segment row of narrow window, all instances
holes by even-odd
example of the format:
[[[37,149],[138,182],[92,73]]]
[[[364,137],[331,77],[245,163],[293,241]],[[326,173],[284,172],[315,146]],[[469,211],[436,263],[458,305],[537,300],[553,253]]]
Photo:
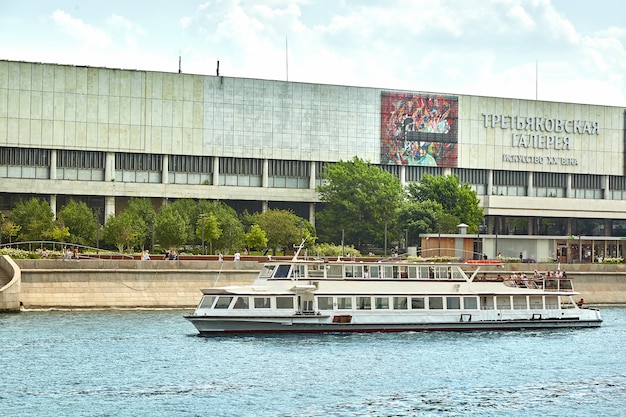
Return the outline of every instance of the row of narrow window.
[[[472,310],[479,310],[479,297],[473,296],[395,296],[391,297],[383,296],[316,296],[318,310],[368,310],[372,309],[421,310],[425,309],[436,310],[457,310],[461,309]],[[271,297],[259,296],[255,297],[243,296],[205,296],[201,303],[200,308],[215,309],[279,309],[294,309],[296,304],[294,296],[281,296]],[[527,309],[530,302],[530,308],[539,309],[544,307],[544,302],[541,296],[527,298],[526,296],[513,296],[511,301],[511,297],[507,296],[497,297],[495,306],[492,297],[482,297],[481,309]],[[553,297],[545,297],[545,307],[551,309],[559,308],[558,297]]]
[[[47,149],[8,147],[0,147],[0,166],[26,166],[45,167],[50,165],[51,150]],[[94,151],[58,150],[56,157],[57,167],[92,169],[105,169],[105,153]],[[119,170],[138,171],[161,171],[163,155],[136,153],[115,153],[115,168]],[[209,173],[213,173],[213,156],[170,155],[168,169],[172,172]],[[219,173],[224,174],[261,176],[263,172],[263,160],[248,158],[232,158],[227,157],[219,159]],[[270,160],[268,164],[268,175],[281,177],[308,178],[311,174],[311,166],[309,161],[282,160]],[[521,171],[507,171],[493,170],[493,186],[513,186],[524,187],[528,186],[528,173]],[[535,172],[533,176],[533,187],[567,189],[568,174]],[[604,176],[588,174],[572,174],[571,179],[571,188],[576,189],[600,190],[605,188]],[[453,174],[458,175],[461,182],[465,182],[476,185],[484,185],[488,183],[489,170],[454,168]],[[425,174],[434,175],[443,175],[443,168],[433,167],[406,166],[405,179],[410,182],[419,181]],[[609,176],[609,189],[614,190],[626,190],[626,176]],[[381,165],[381,168],[398,177],[400,176],[400,166]],[[327,162],[316,162],[314,166],[316,177],[320,177]]]

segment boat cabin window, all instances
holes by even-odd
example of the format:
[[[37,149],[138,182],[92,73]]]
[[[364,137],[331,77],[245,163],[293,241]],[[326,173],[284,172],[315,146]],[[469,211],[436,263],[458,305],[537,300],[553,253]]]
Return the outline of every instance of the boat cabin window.
[[[280,264],[282,265],[278,265],[278,267],[274,275],[274,278],[286,278],[289,276],[289,272],[291,267],[291,265]]]
[[[352,298],[350,297],[337,297],[337,308],[340,309],[352,309]]]
[[[333,298],[331,297],[318,297],[317,299],[318,305],[318,309],[321,310],[333,310]]]
[[[270,297],[254,297],[254,308],[261,309],[267,309],[271,308],[270,299]]]
[[[396,310],[405,310],[408,308],[407,305],[407,297],[393,297],[393,308]]]
[[[446,309],[451,310],[455,310],[460,309],[460,297],[446,297]]]
[[[371,309],[371,297],[367,296],[368,297],[358,296],[356,297],[357,309],[360,310]]]
[[[424,297],[412,297],[411,300],[411,308],[414,309],[424,309],[425,307],[425,301]]]
[[[431,278],[430,273],[430,268],[427,266],[420,266],[417,268],[419,271],[419,278],[422,279],[427,279]],[[433,277],[434,279],[434,274]]]
[[[510,310],[511,308],[511,301],[510,296],[498,296],[496,299],[496,305],[498,310]]]
[[[533,309],[543,309],[543,297],[541,296],[530,296],[529,298],[530,308]]]
[[[363,276],[363,267],[360,265],[346,265],[344,268],[344,277],[349,278],[362,278]]]
[[[234,297],[230,296],[219,296],[215,304],[214,309],[228,309]]]
[[[571,280],[567,279],[563,279],[565,280],[559,280],[559,289],[562,291],[571,291],[572,289],[572,285]]]
[[[463,304],[465,309],[477,309],[478,307],[477,297],[463,297]]]
[[[544,284],[544,289],[548,291],[554,291],[558,290],[558,281],[555,279],[545,279]]]
[[[376,279],[380,278],[380,270],[379,266],[375,265],[369,267],[369,277],[372,278],[376,278]]]
[[[397,276],[398,268],[394,266],[383,266],[384,278],[386,279],[390,279],[397,278]]]
[[[233,309],[249,309],[249,297],[240,297],[242,296],[238,297],[237,298],[233,307]]]
[[[330,278],[342,278],[343,276],[342,272],[343,268],[344,267],[340,264],[329,264],[328,266],[327,273],[327,277]]]
[[[525,296],[514,296],[513,299],[513,309],[527,309],[527,297]]]
[[[203,308],[210,309],[212,306],[216,298],[215,296],[210,296],[206,295],[208,296],[203,296],[199,308]]]
[[[265,264],[259,274],[259,276],[263,278],[267,278],[271,277],[277,265],[273,264]]]
[[[276,308],[279,309],[293,309],[294,304],[294,300],[293,297],[276,297]]]
[[[554,296],[546,296],[545,299],[545,305],[546,309],[558,309],[559,307],[559,302],[558,297]]]
[[[389,298],[387,297],[375,297],[375,308],[378,309],[389,309]]]
[[[443,297],[437,297],[429,297],[429,309],[443,309]]]

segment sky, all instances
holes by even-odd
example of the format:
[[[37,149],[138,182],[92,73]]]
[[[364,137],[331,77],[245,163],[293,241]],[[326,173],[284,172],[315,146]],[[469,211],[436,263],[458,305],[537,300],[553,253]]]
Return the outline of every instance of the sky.
[[[178,72],[179,66],[184,73],[216,75],[219,60],[219,74],[226,76],[369,87],[407,91],[529,99],[626,107],[626,2],[622,0],[293,0],[154,0],[148,1],[124,0],[0,0],[0,59],[7,60],[170,72]]]

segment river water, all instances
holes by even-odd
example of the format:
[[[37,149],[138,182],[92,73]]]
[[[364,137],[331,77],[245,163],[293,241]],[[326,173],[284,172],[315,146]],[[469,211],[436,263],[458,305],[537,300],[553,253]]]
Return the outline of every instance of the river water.
[[[505,332],[368,334],[261,337],[201,337],[183,317],[184,311],[60,311],[0,314],[0,416],[412,416],[560,416],[564,415],[615,416],[626,414],[626,308],[603,307],[604,326],[594,329]]]

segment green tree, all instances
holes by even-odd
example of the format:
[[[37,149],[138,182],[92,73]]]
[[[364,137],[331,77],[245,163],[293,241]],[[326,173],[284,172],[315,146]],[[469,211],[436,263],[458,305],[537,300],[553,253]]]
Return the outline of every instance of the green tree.
[[[222,231],[218,224],[217,217],[212,213],[202,213],[199,217],[197,221],[196,230],[196,235],[200,240],[205,242],[209,241],[209,253],[213,253],[213,241],[217,240],[221,235]]]
[[[148,247],[152,249],[152,241],[155,230],[156,211],[153,204],[149,198],[130,198],[127,210],[137,215],[141,219],[144,224],[144,227],[146,231],[144,240],[140,244],[142,250]]]
[[[185,244],[187,239],[188,229],[187,218],[182,215],[174,205],[169,205],[169,204],[162,207],[156,218],[155,229],[155,240],[164,248],[177,248]]]
[[[293,247],[294,244],[299,244],[301,233],[303,238],[307,238],[314,235],[314,230],[311,224],[307,221],[299,217],[292,212],[287,210],[275,209],[270,209],[260,213],[253,214],[254,222],[266,233],[267,243],[267,247],[275,253],[277,249],[281,248],[285,249]],[[311,246],[314,242],[314,238],[307,242]]]
[[[117,247],[120,253],[126,248],[130,251],[135,247],[141,245],[145,238],[146,230],[144,221],[135,213],[131,211],[126,210],[117,216],[112,216],[108,218],[104,227],[103,232],[105,242],[109,243]]]
[[[322,174],[323,184],[317,188],[321,200],[324,204],[323,208],[316,217],[322,239],[340,244],[343,230],[346,242],[355,244],[359,249],[363,243],[382,243],[385,236],[385,228],[393,225],[399,208],[404,198],[404,191],[399,179],[393,175],[355,156],[352,161],[343,161],[327,166]]]
[[[267,247],[268,241],[265,231],[257,224],[253,224],[251,227],[249,232],[245,235],[246,245],[250,248],[259,250],[263,250]]]
[[[186,228],[185,235],[185,240],[182,244],[196,244],[200,243],[200,239],[196,239],[195,229],[200,215],[202,213],[200,203],[192,199],[178,199],[168,204],[171,209],[177,212],[184,219]]]
[[[54,214],[48,202],[36,198],[32,198],[26,201],[21,201],[17,203],[12,211],[11,216],[13,222],[20,227],[20,232],[17,239],[24,241],[35,240],[46,240],[52,237],[55,225],[54,220]]]
[[[7,220],[5,216],[0,212],[0,244],[2,244],[2,237],[8,238],[10,244],[12,242],[14,237],[16,237],[20,231],[21,227],[10,220]]]
[[[239,219],[234,209],[222,202],[202,200],[198,202],[195,208],[197,215],[210,213],[214,215],[217,221],[218,228],[221,230],[221,234],[212,242],[215,250],[219,250],[223,252],[230,253],[233,248],[241,248],[245,245],[244,232],[244,228],[242,223]]]
[[[72,199],[59,211],[58,216],[59,224],[69,229],[69,242],[82,245],[91,245],[95,242],[96,232],[98,226],[93,211],[83,202],[77,202]]]
[[[468,183],[460,183],[458,176],[451,175],[445,176],[435,176],[426,174],[419,182],[409,184],[407,188],[410,199],[420,202],[431,201],[435,201],[441,204],[444,212],[457,218],[459,222],[468,224],[468,231],[472,233],[476,233],[478,229],[478,225],[482,223],[484,215],[482,208],[479,207],[479,200],[476,195]],[[447,231],[447,233],[456,233],[456,224],[453,230]]]

